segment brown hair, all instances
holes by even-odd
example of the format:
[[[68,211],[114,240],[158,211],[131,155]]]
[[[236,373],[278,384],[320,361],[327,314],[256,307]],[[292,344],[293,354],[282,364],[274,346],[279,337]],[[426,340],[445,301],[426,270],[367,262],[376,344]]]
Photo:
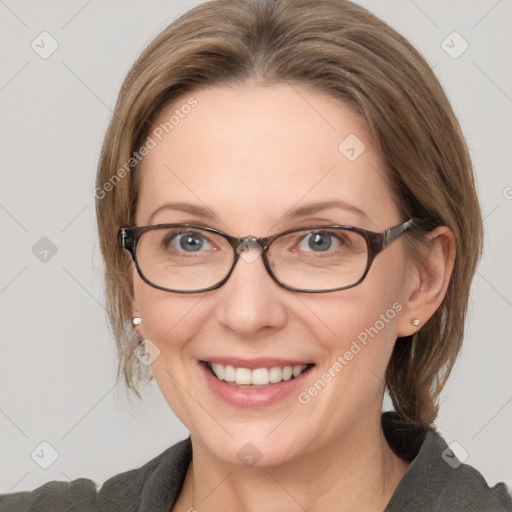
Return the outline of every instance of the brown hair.
[[[118,376],[123,376],[127,387],[139,397],[138,386],[143,379],[151,379],[148,369],[133,355],[138,341],[131,327],[132,272],[130,259],[119,246],[116,235],[119,227],[133,225],[138,195],[139,156],[137,152],[147,138],[155,119],[164,107],[198,88],[213,84],[241,84],[253,81],[268,83],[291,82],[307,84],[351,104],[366,121],[386,164],[390,181],[404,218],[414,217],[417,226],[412,235],[413,245],[417,247],[424,234],[440,225],[448,226],[454,234],[457,254],[447,293],[440,307],[415,336],[397,340],[386,373],[386,384],[395,408],[410,421],[427,426],[432,424],[438,413],[438,396],[448,377],[461,347],[470,286],[482,245],[482,221],[469,154],[459,125],[442,88],[426,61],[401,35],[363,8],[346,0],[214,0],[195,7],[162,31],[140,55],[125,79],[104,141],[97,174],[96,203],[100,245],[105,263],[106,304],[119,355]]]

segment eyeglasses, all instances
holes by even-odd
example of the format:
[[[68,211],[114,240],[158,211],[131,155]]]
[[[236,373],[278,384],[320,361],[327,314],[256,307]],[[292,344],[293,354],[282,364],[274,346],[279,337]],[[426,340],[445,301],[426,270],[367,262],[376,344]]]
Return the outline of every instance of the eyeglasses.
[[[300,292],[315,293],[343,290],[360,284],[366,276],[375,257],[401,235],[412,228],[414,220],[410,219],[401,224],[378,233],[351,226],[319,226],[295,228],[272,236],[262,238],[248,237],[234,237],[214,228],[190,224],[164,224],[121,228],[118,233],[119,245],[130,253],[139,275],[149,286],[166,291],[181,293],[194,293],[214,290],[226,283],[240,258],[251,264],[261,253],[266,270],[277,283],[287,289]]]

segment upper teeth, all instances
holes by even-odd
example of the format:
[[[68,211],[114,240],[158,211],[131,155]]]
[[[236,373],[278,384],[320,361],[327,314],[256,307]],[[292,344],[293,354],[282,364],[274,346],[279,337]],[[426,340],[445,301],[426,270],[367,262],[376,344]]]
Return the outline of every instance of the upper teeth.
[[[283,380],[287,381],[294,377],[298,377],[307,367],[307,365],[288,366],[282,367],[260,368],[252,370],[245,368],[238,368],[228,365],[223,365],[219,363],[208,363],[211,368],[218,379],[228,382],[233,382],[240,385],[266,385],[270,383],[277,383]]]

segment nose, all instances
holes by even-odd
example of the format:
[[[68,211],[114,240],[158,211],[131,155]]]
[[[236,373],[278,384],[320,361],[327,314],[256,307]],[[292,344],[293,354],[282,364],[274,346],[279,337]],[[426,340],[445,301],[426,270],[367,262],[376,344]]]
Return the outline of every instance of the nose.
[[[292,293],[278,285],[267,272],[261,253],[261,248],[254,243],[249,242],[238,249],[240,256],[234,269],[227,282],[220,288],[215,291],[217,295],[216,312],[216,317],[219,323],[226,329],[244,339],[251,340],[263,334],[267,335],[271,332],[284,326],[287,318],[286,301],[285,295]]]

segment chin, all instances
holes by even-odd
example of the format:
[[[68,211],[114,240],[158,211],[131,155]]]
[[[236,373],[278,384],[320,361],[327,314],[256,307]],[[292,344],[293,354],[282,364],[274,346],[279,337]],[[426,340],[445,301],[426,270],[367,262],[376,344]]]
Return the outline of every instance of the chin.
[[[249,468],[256,467],[268,467],[277,466],[289,462],[302,454],[302,446],[304,450],[309,443],[305,443],[302,435],[298,438],[290,432],[288,424],[283,432],[268,435],[276,425],[270,428],[266,424],[265,429],[258,429],[253,426],[245,425],[249,428],[239,427],[232,437],[226,434],[221,436],[212,435],[211,432],[192,434],[193,443],[200,436],[200,442],[217,458],[230,465]]]

